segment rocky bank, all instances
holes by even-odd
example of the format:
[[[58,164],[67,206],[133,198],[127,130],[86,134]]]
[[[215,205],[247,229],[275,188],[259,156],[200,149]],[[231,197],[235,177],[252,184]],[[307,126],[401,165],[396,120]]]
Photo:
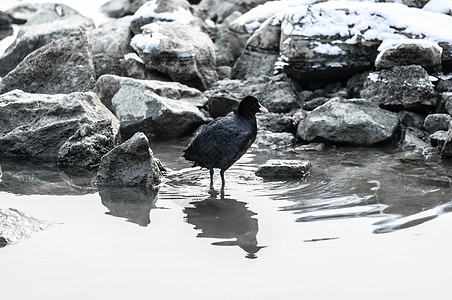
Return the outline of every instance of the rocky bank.
[[[149,140],[189,135],[202,125],[236,110],[238,101],[246,95],[256,96],[271,112],[258,118],[261,134],[254,145],[260,150],[279,151],[296,148],[321,151],[331,145],[377,146],[390,143],[403,153],[409,151],[417,159],[446,159],[452,156],[452,40],[450,11],[436,11],[425,1],[395,3],[299,0],[276,1],[246,0],[210,1],[163,0],[135,1],[111,0],[101,8],[112,20],[96,28],[93,22],[68,6],[56,3],[17,7],[0,14],[0,38],[11,33],[11,24],[21,24],[16,39],[0,58],[0,155],[7,157],[29,157],[55,160],[62,167],[75,166],[97,170],[99,166],[98,183],[104,185],[137,185],[156,186],[161,180],[161,168],[149,147]],[[127,167],[137,171],[131,175]]]

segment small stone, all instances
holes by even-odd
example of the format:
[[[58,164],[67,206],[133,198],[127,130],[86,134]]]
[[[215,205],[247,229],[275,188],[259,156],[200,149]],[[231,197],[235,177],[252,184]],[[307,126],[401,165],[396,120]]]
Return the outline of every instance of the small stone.
[[[273,159],[275,160],[268,160],[265,164],[260,166],[256,172],[256,176],[267,177],[303,177],[307,175],[311,169],[311,165],[310,161],[288,160],[279,160]]]

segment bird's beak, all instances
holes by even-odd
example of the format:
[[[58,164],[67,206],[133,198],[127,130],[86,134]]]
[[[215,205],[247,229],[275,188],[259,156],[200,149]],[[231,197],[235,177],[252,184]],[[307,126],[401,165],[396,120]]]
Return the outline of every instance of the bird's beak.
[[[263,106],[259,104],[260,105],[259,109],[261,112],[268,113],[268,110]]]

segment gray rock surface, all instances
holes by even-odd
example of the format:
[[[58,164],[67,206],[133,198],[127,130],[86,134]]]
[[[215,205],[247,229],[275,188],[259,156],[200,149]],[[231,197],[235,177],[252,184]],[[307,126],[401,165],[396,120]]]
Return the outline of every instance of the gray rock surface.
[[[76,132],[87,124],[94,129],[98,128],[100,131],[93,131],[93,134],[101,134],[105,131],[113,132],[108,137],[111,141],[104,141],[108,144],[114,144],[118,137],[117,121],[115,116],[102,104],[97,96],[92,92],[61,95],[31,94],[16,90],[0,96],[0,142],[0,152],[4,156],[15,156],[42,157],[52,159],[56,159],[62,145],[75,135],[82,135]]]
[[[452,121],[452,116],[448,114],[430,114],[425,118],[424,123],[424,127],[427,132],[432,133],[437,132],[435,131],[443,130],[447,131],[448,130],[449,122]]]
[[[144,186],[155,187],[161,182],[162,174],[157,162],[156,158],[154,158],[152,150],[149,147],[149,142],[145,134],[141,132],[137,132],[131,138],[115,148],[102,157],[97,176],[97,184],[101,186]]]
[[[427,72],[421,67],[414,64],[409,66],[398,66],[380,71],[374,72],[369,74],[364,84],[364,88],[361,92],[361,97],[372,100],[381,106],[399,110],[403,109],[415,111],[425,111],[434,107],[437,102],[437,98],[435,94],[434,87]]]
[[[303,177],[310,173],[309,172],[311,168],[311,161],[287,160],[281,160],[271,159],[273,160],[268,160],[265,164],[260,166],[256,172],[256,176],[267,177]]]
[[[319,140],[337,143],[344,143],[358,145],[371,145],[386,142],[393,138],[398,128],[399,119],[396,113],[390,112],[379,108],[377,104],[365,99],[333,99],[309,113],[305,119],[301,120],[298,126],[297,135],[302,139],[309,142]]]
[[[73,9],[63,4],[51,3],[46,3],[39,6],[37,11],[28,19],[26,24],[22,25],[16,39],[0,59],[0,76],[3,76],[15,68],[26,56],[35,50],[51,42],[64,37],[74,31],[83,31],[94,28],[94,24],[92,20],[81,15]]]
[[[210,0],[202,0],[198,5],[207,11],[209,17],[219,23],[222,23],[224,19],[232,13],[238,11],[244,13],[257,6],[268,1],[265,0],[226,0],[222,1]]]
[[[146,67],[151,70],[155,70],[167,74],[174,80],[199,89],[205,90],[217,80],[215,47],[212,41],[208,35],[188,25],[181,24],[177,22],[159,22],[144,25],[142,34],[137,34],[132,38],[131,45],[145,63]]]
[[[91,54],[91,49],[87,34],[81,30],[70,34],[66,37],[49,43],[30,54],[12,71],[6,75],[0,83],[0,94],[17,89],[32,93],[53,94],[68,94],[74,92],[82,92],[89,91],[95,86],[95,72]]]
[[[110,75],[105,75],[98,79],[95,90],[104,104],[112,110],[121,122],[121,131],[125,139],[142,130],[148,137],[171,136],[178,136],[191,133],[202,124],[207,122],[207,117],[198,109],[206,104],[207,100],[203,94],[198,90],[175,82],[167,82],[147,80],[138,80]]]
[[[0,248],[5,246],[8,244],[15,243],[22,239],[31,237],[33,233],[47,229],[52,226],[51,222],[39,220],[27,215],[22,212],[12,208],[5,209],[0,207]]]

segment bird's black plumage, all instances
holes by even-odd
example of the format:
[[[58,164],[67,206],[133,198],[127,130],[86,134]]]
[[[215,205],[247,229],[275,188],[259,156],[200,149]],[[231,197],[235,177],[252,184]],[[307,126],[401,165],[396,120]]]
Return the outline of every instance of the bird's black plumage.
[[[265,108],[261,106],[256,98],[251,96],[247,96],[240,102],[236,116],[229,116],[218,118],[212,122],[204,126],[201,130],[192,140],[188,146],[184,151],[183,157],[188,160],[194,162],[193,167],[198,166],[209,169],[211,181],[213,180],[213,169],[219,167],[223,185],[224,183],[224,172],[233,165],[236,161],[242,157],[255,140],[257,132],[257,127],[255,114],[259,111],[268,112]]]

